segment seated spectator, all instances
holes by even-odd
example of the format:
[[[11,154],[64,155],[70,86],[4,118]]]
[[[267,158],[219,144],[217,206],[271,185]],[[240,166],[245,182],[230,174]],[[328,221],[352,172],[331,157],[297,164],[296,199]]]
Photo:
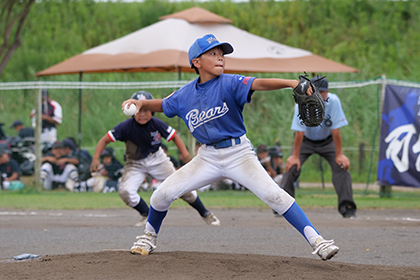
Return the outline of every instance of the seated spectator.
[[[64,146],[68,146],[72,151],[73,156],[78,159],[79,162],[77,166],[78,167],[79,177],[80,181],[84,181],[92,177],[91,174],[90,170],[90,166],[92,162],[92,157],[90,153],[86,150],[80,148],[76,143],[75,139],[71,137],[69,137],[63,140],[63,142]],[[66,152],[70,153],[70,150]]]
[[[78,173],[76,165],[78,162],[77,158],[74,158],[70,152],[69,154],[69,147],[64,148],[63,142],[56,141],[53,145],[51,151],[46,155],[42,157],[41,174],[41,180],[46,190],[51,190],[60,187],[60,185],[64,185],[68,190],[73,191],[74,189],[74,185],[78,180]]]
[[[257,151],[257,156],[260,162],[269,175],[273,178],[274,178],[276,174],[272,167],[271,166],[270,161],[271,163],[271,158],[269,155],[268,148],[264,145],[262,144],[258,146]]]
[[[11,153],[6,143],[0,143],[0,165],[1,179],[1,183],[0,187],[3,189],[9,189],[14,190],[23,188],[23,182],[19,181],[21,173],[19,167],[18,163],[11,157]]]
[[[75,184],[75,191],[83,192],[88,191],[108,193],[109,192],[117,192],[119,188],[119,183],[120,183],[124,167],[115,157],[115,153],[113,147],[106,147],[100,156],[101,164],[98,172],[94,173],[92,177],[84,181]]]
[[[23,139],[29,137],[34,138],[35,134],[34,133],[34,129],[29,127],[27,127],[19,120],[15,120],[11,126],[10,127],[10,128],[14,128],[18,133],[19,137]]]

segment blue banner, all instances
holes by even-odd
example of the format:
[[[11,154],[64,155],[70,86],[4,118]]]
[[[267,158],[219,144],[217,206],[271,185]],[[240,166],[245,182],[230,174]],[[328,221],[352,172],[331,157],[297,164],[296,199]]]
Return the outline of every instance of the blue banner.
[[[379,158],[377,177],[380,185],[387,186],[393,185],[415,187],[420,188],[420,89],[393,85],[387,85],[386,87],[383,106]]]

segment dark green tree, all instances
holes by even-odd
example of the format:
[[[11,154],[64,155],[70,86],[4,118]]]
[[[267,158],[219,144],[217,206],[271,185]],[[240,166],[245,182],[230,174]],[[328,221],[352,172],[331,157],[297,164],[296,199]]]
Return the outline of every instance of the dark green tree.
[[[35,0],[2,0],[0,12],[0,77],[2,73],[13,54],[22,44],[21,38],[21,34],[24,23]]]

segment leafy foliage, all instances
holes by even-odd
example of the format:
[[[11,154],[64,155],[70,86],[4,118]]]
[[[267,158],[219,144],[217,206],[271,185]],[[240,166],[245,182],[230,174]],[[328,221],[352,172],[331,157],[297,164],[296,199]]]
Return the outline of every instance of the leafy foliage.
[[[159,17],[195,6],[199,6],[232,20],[234,25],[249,32],[289,46],[305,49],[323,57],[360,69],[360,73],[327,73],[328,81],[368,80],[383,75],[394,79],[419,81],[420,59],[418,44],[420,37],[420,6],[417,1],[327,0],[309,1],[254,1],[235,3],[229,1],[187,2],[174,2],[151,0],[130,3],[65,0],[44,0],[34,3],[22,34],[23,45],[17,50],[0,78],[3,82],[36,80],[35,73],[91,48],[118,38],[159,21]],[[360,165],[357,148],[362,141],[377,155],[377,149],[378,97],[379,93],[376,85],[356,89],[330,90],[339,95],[349,122],[342,130],[343,146],[348,148],[345,152],[352,162],[352,174],[356,180],[365,180],[369,164],[370,152],[366,151],[365,157]],[[271,145],[278,141],[282,143],[285,156],[289,153],[293,137],[290,127],[293,109],[293,102],[291,89],[273,92],[259,92],[254,94],[251,104],[245,106],[244,117],[248,130],[247,135],[256,146],[262,143]],[[82,122],[83,146],[92,147],[110,129],[125,118],[119,107],[121,101],[132,95],[133,90],[83,90]],[[0,119],[7,124],[18,118],[29,124],[27,116],[34,105],[33,90],[23,90],[10,92],[0,91]],[[59,137],[77,136],[79,90],[51,90],[52,98],[63,104],[64,122],[59,128]],[[145,81],[178,80],[178,73],[117,73],[113,74],[84,74],[83,81]],[[315,158],[305,165],[303,175],[315,180],[319,179],[318,162]],[[168,120],[162,113],[156,115],[180,131],[185,142],[188,129],[176,119]],[[298,73],[249,74],[260,77],[298,78]],[[78,75],[64,75],[43,78],[54,81],[78,81]],[[154,89],[150,92],[156,97],[166,97],[173,89]],[[196,74],[182,73],[182,79],[194,79]],[[14,131],[6,129],[7,134],[13,135]]]

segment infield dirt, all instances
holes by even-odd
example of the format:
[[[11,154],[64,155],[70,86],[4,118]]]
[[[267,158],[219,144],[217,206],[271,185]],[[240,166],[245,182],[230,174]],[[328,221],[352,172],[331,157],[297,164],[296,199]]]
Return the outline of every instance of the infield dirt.
[[[219,227],[208,227],[193,210],[189,209],[171,209],[162,227],[156,250],[149,256],[131,255],[128,249],[142,229],[130,226],[138,220],[136,215],[131,209],[121,209],[62,211],[13,211],[9,209],[0,209],[0,234],[2,238],[0,256],[0,279],[140,279],[349,279],[420,279],[420,254],[418,244],[420,233],[419,210],[359,210],[357,219],[343,219],[334,208],[304,209],[310,220],[325,238],[335,240],[340,249],[338,255],[330,261],[323,261],[311,254],[311,248],[295,229],[282,218],[276,218],[268,209],[213,209],[223,224]],[[15,262],[12,257],[23,253],[38,254],[39,258]]]

